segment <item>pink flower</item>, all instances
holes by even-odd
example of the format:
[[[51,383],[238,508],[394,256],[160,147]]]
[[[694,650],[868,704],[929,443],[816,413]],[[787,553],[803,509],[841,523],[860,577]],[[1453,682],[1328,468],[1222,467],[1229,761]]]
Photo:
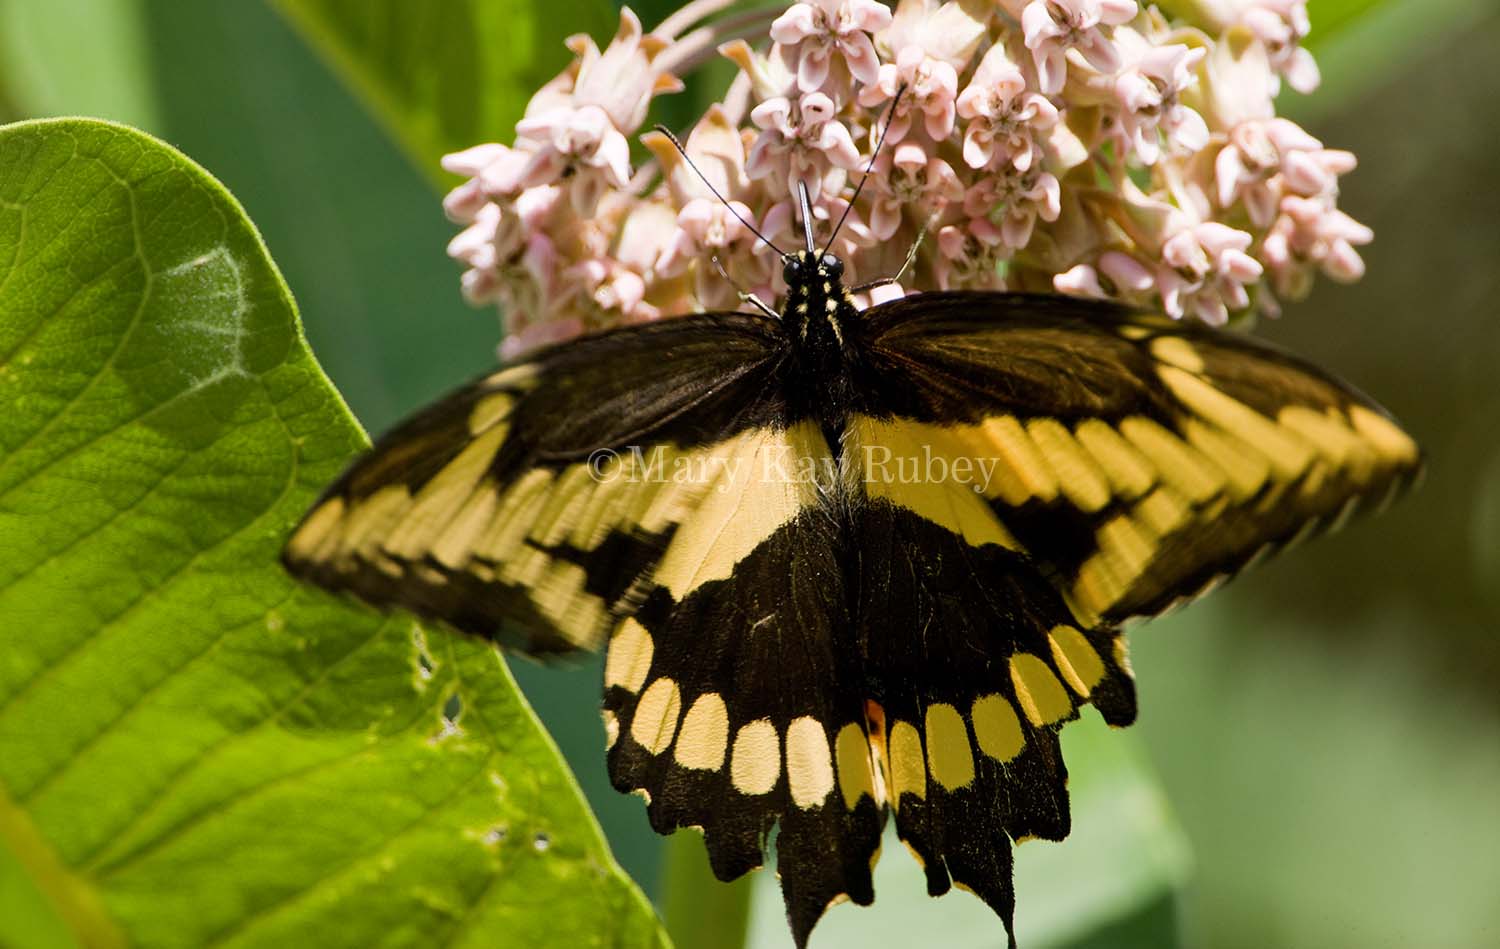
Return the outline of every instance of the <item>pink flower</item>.
[[[1309,31],[1310,23],[1306,9],[1306,0],[1262,0],[1242,13],[1242,21],[1256,36],[1266,48],[1271,67],[1299,93],[1310,93],[1320,84],[1320,72],[1311,54],[1299,44]]]
[[[1160,139],[1164,133],[1170,143],[1189,153],[1201,150],[1209,141],[1209,130],[1202,116],[1181,102],[1179,95],[1197,83],[1193,70],[1206,52],[1179,44],[1153,46],[1133,30],[1115,31],[1123,47],[1134,53],[1131,64],[1114,78],[1112,86],[1120,107],[1120,133],[1139,159],[1147,165],[1156,163],[1161,153]]]
[[[635,132],[644,120],[652,97],[661,93],[681,90],[682,84],[678,79],[655,68],[653,62],[668,45],[667,41],[654,35],[643,35],[640,21],[628,7],[622,7],[617,33],[602,54],[587,34],[575,34],[566,43],[579,59],[569,71],[574,74],[571,96],[574,106],[595,105],[604,111],[615,128],[624,133]]]
[[[1004,282],[999,273],[999,264],[1004,259],[1004,243],[1000,230],[986,217],[970,217],[961,225],[946,225],[938,231],[936,239],[939,255],[935,263],[935,277],[939,289],[973,288],[978,289],[1002,289]]]
[[[1229,312],[1247,309],[1251,302],[1245,285],[1256,283],[1263,271],[1263,266],[1246,252],[1252,241],[1252,235],[1213,221],[1192,224],[1183,219],[1181,229],[1167,239],[1161,246],[1162,267],[1158,270],[1157,281],[1163,307],[1169,316],[1180,318],[1189,313],[1211,325],[1222,325],[1227,322]]]
[[[1066,52],[1076,49],[1087,63],[1101,73],[1110,74],[1120,67],[1119,53],[1102,27],[1127,23],[1139,13],[1136,0],[1030,0],[1020,14],[1026,48],[1031,49],[1043,94],[1054,95],[1062,92],[1066,75]]]
[[[1140,303],[1156,285],[1152,271],[1130,254],[1115,250],[1101,253],[1095,265],[1079,264],[1055,277],[1053,281],[1054,288],[1060,292],[1099,299],[1116,299]]]
[[[971,2],[944,2],[940,0],[898,0],[890,26],[876,36],[877,49],[897,53],[909,46],[919,48],[927,57],[946,63],[961,74],[983,40],[988,39],[993,13],[992,4]]]
[[[851,171],[861,166],[859,153],[848,130],[838,119],[835,103],[822,92],[804,94],[795,105],[783,96],[759,104],[751,113],[752,122],[762,130],[752,145],[745,169],[752,180],[767,178],[785,182],[789,194],[795,196],[797,182],[804,182],[815,199],[820,193],[835,194],[842,185],[842,177],[829,174],[833,167]]]
[[[1308,197],[1337,192],[1337,177],[1354,169],[1357,160],[1348,151],[1324,149],[1321,142],[1289,120],[1274,118],[1266,121],[1245,122],[1230,130],[1229,141],[1215,158],[1215,196],[1220,207],[1227,208],[1242,200],[1253,225],[1263,228],[1269,225],[1277,211],[1283,191]]]
[[[1278,293],[1294,298],[1304,295],[1310,282],[1311,270],[1315,267],[1333,279],[1350,283],[1364,274],[1364,262],[1355,248],[1373,241],[1373,231],[1333,205],[1332,196],[1303,197],[1292,195],[1281,200],[1281,212],[1263,243],[1261,252],[1271,272]]]
[[[503,145],[491,143],[478,145],[462,151],[446,155],[441,160],[441,168],[451,173],[468,176],[469,180],[451,191],[443,200],[443,208],[449,220],[458,223],[471,223],[490,199],[479,177],[490,165],[504,162],[515,151]]]
[[[889,144],[877,158],[865,193],[869,194],[872,186],[879,189],[870,201],[870,231],[877,241],[887,241],[893,237],[903,222],[906,206],[921,208],[923,213],[938,217],[946,206],[960,202],[964,195],[964,187],[951,166],[940,158],[930,157],[926,149],[909,142],[905,142],[893,148]]]
[[[887,145],[902,142],[911,127],[913,112],[920,112],[924,118],[924,130],[933,141],[940,141],[948,137],[954,127],[958,74],[954,67],[948,63],[928,56],[922,48],[908,45],[898,53],[896,63],[880,66],[878,81],[862,89],[858,98],[859,104],[868,108],[880,105],[896,97],[903,88],[891,115],[886,140]],[[878,138],[881,126],[872,130],[872,136]]]
[[[504,312],[508,353],[607,325],[735,305],[737,289],[774,300],[781,268],[745,222],[788,250],[804,244],[796,200],[799,183],[811,191],[815,237],[844,259],[848,283],[896,274],[920,232],[934,230],[902,280],[907,288],[1043,288],[1158,307],[1176,317],[1222,322],[1255,303],[1268,312],[1280,296],[1300,295],[1319,271],[1345,281],[1363,272],[1359,250],[1373,235],[1337,208],[1339,181],[1356,163],[1275,114],[1278,72],[1297,89],[1316,83],[1316,68],[1300,44],[1307,31],[1306,0],[1187,0],[1154,6],[1131,0],[805,0],[724,14],[728,0],[686,3],[650,35],[627,10],[614,39],[602,51],[584,36],[568,40],[575,61],[534,95],[512,143],[482,145],[445,157],[444,167],[465,179],[444,198],[444,211],[461,229],[449,244],[469,300],[492,301]],[[652,160],[633,168],[631,148],[653,96],[681,86],[672,73],[694,69],[717,50],[740,68],[726,95],[685,135],[682,155],[667,134],[642,134]],[[872,157],[873,171],[854,205],[854,187]],[[885,131],[885,144],[875,155],[860,153]],[[846,207],[849,220],[830,237]]]
[[[502,342],[498,353],[502,361],[512,360],[528,352],[581,335],[585,330],[582,320],[576,316],[536,321],[526,318],[524,311],[513,310],[510,331]]]
[[[613,125],[607,113],[599,106],[587,105],[576,109],[557,109],[526,118],[517,124],[518,133],[537,139],[544,143],[518,171],[514,182],[502,181],[497,183],[503,191],[511,191],[517,186],[529,188],[560,181],[567,176],[579,215],[589,215],[606,189],[622,190],[630,178],[629,145],[622,132]]]
[[[731,201],[727,207],[716,199],[696,198],[683,207],[676,219],[677,226],[671,240],[659,259],[657,266],[661,272],[668,275],[679,273],[693,260],[717,255],[726,258],[730,252],[753,240],[752,236],[740,219],[753,220],[753,213],[749,207],[738,201]]]
[[[983,177],[967,191],[963,203],[964,212],[974,218],[984,218],[999,225],[1001,241],[1011,250],[1020,249],[1029,242],[1037,218],[1050,222],[1058,219],[1061,207],[1061,185],[1055,176],[1038,168],[1023,172],[1007,167]]]
[[[585,34],[571,38],[568,44],[578,57],[568,71],[542,88],[528,106],[527,115],[516,125],[525,161],[492,162],[486,170],[485,186],[498,194],[513,194],[521,189],[556,183],[566,179],[574,206],[580,215],[590,215],[605,191],[623,189],[630,177],[629,145],[625,136],[639,128],[653,94],[682,88],[678,80],[653,68],[651,63],[666,45],[659,37],[643,36],[640,22],[628,8],[622,9],[619,30],[607,49],[601,52]]]
[[[1017,171],[1025,172],[1042,157],[1041,137],[1058,123],[1060,113],[1044,96],[1026,91],[1023,73],[1007,56],[1004,47],[997,44],[986,53],[969,84],[957,98],[957,113],[967,119],[963,141],[963,159],[971,168],[985,168],[996,162],[1009,162]]]
[[[853,77],[866,85],[875,82],[878,75],[879,61],[869,34],[883,29],[891,23],[891,10],[874,0],[809,0],[795,4],[774,21],[770,29],[770,38],[786,47],[799,46],[798,86],[805,94],[820,90],[828,80],[834,54],[841,56]]]

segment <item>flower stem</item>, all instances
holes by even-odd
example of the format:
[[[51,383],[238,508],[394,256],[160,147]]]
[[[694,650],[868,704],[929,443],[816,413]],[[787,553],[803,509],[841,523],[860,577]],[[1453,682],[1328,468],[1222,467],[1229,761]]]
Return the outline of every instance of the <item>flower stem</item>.
[[[663,877],[662,906],[666,927],[675,945],[686,949],[743,949],[747,937],[753,876],[748,875],[728,884],[717,880],[710,870],[701,834],[680,830],[667,840]]]
[[[754,40],[764,37],[774,19],[784,11],[783,5],[760,7],[744,11],[698,28],[677,39],[656,61],[656,67],[679,76],[690,73],[717,55],[718,46],[736,39]]]

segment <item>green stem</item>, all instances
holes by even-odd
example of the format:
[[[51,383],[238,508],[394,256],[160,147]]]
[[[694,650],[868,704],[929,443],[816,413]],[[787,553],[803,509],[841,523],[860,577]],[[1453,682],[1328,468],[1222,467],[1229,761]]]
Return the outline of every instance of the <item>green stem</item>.
[[[747,875],[731,883],[717,881],[710,869],[701,834],[684,830],[674,834],[667,841],[663,874],[662,905],[666,927],[675,945],[684,949],[743,949],[747,937],[753,876]]]

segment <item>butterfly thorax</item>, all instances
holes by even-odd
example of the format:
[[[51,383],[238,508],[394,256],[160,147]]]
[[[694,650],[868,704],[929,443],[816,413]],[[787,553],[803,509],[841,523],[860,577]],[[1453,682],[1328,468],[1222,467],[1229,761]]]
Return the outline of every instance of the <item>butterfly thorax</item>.
[[[859,313],[842,281],[843,265],[837,257],[827,253],[819,257],[810,252],[802,251],[785,258],[783,274],[788,286],[781,316],[791,344],[793,357],[788,396],[794,414],[808,413],[827,419],[840,415],[846,406],[845,394],[849,384],[849,363],[858,330]]]

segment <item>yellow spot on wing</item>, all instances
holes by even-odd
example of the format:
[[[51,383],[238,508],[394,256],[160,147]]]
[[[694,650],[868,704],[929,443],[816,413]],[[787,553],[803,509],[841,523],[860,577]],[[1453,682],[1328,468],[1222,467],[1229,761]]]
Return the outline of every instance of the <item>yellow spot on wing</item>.
[[[605,604],[600,598],[584,591],[587,576],[582,567],[575,563],[549,559],[547,569],[529,592],[529,597],[558,630],[562,631],[565,638],[581,647],[597,648],[597,638],[606,621]]]
[[[477,555],[498,563],[504,561],[515,551],[531,524],[536,512],[545,501],[546,493],[554,478],[549,470],[539,468],[528,471],[508,487],[498,503],[489,527],[475,545]]]
[[[525,391],[534,387],[540,375],[540,368],[534,363],[524,363],[499,370],[487,377],[484,384],[492,388]]]
[[[1191,373],[1201,374],[1205,368],[1201,355],[1186,339],[1180,337],[1164,336],[1153,340],[1150,344],[1151,353],[1158,360]]]
[[[601,471],[600,483],[594,487],[568,538],[568,542],[581,550],[590,551],[596,549],[616,526],[629,526],[621,523],[631,500],[631,493],[643,490],[645,486],[627,479],[618,458]]]
[[[382,546],[393,555],[409,559],[418,559],[433,545],[474,491],[475,487],[488,470],[506,433],[502,427],[491,429],[473,440],[422,487],[398,525],[384,539]]]
[[[696,698],[683,721],[674,747],[674,756],[679,764],[689,769],[716,770],[722,766],[728,743],[728,715],[724,700],[718,693],[707,693]]]
[[[484,396],[477,401],[470,413],[468,421],[468,428],[471,434],[477,435],[506,419],[513,408],[515,400],[510,394],[500,392]]]
[[[835,743],[835,750],[839,783],[847,809],[854,810],[862,796],[868,795],[875,800],[871,747],[865,732],[858,724],[851,723],[845,725],[838,733]]]
[[[968,785],[974,779],[975,769],[966,726],[958,711],[951,704],[935,703],[927,708],[925,726],[929,767],[933,778],[947,790],[952,791]]]
[[[1393,423],[1374,411],[1359,405],[1351,405],[1348,410],[1349,417],[1356,431],[1371,443],[1377,452],[1386,459],[1401,464],[1412,464],[1418,459],[1419,453],[1415,442]]]
[[[627,618],[622,623],[610,642],[606,659],[604,677],[605,687],[620,686],[632,692],[638,692],[644,683],[649,671],[654,652],[654,646],[651,634],[635,618]]]
[[[326,501],[307,517],[288,542],[288,549],[295,560],[311,560],[327,556],[331,551],[329,542],[337,537],[334,532],[343,518],[346,507],[344,498],[335,497]]]
[[[410,504],[410,496],[405,486],[392,484],[383,487],[367,498],[355,504],[345,519],[338,549],[340,555],[358,551],[385,536],[398,523]]]
[[[1184,421],[1184,432],[1189,443],[1224,472],[1228,480],[1229,494],[1237,502],[1246,500],[1259,492],[1271,474],[1271,465],[1266,457],[1237,438],[1220,430],[1197,418],[1190,417]]]
[[[631,736],[651,754],[660,754],[669,747],[675,734],[681,709],[681,696],[678,686],[672,679],[663,677],[653,681],[642,695],[636,707],[631,724]]]
[[[833,762],[826,734],[820,722],[810,716],[802,716],[792,721],[787,729],[786,742],[787,773],[792,800],[798,807],[809,808],[821,804],[835,786]]]
[[[992,694],[976,699],[970,712],[978,745],[985,754],[1001,762],[1008,761],[1018,755],[1024,746],[1024,735],[1015,712],[1010,703],[1003,696]]]
[[[1332,416],[1309,407],[1296,405],[1283,408],[1278,414],[1278,422],[1303,436],[1327,460],[1337,469],[1346,470],[1361,485],[1368,480],[1378,463],[1374,447],[1355,433],[1351,428]]]
[[[473,547],[481,533],[491,524],[498,497],[494,483],[486,480],[482,482],[454,516],[448,526],[433,542],[430,553],[438,562],[452,569],[456,569],[468,562]]]
[[[736,734],[731,755],[731,782],[738,792],[748,795],[766,794],[773,789],[779,776],[781,751],[778,733],[768,718],[743,725]]]
[[[1020,706],[1030,720],[1038,726],[1054,723],[1068,716],[1073,711],[1073,704],[1063,686],[1039,657],[1026,653],[1016,653],[1011,657],[1010,666],[1012,683]]]
[[[1223,491],[1226,485],[1226,477],[1204,456],[1153,420],[1140,416],[1132,416],[1122,420],[1119,426],[1120,432],[1148,458],[1152,459],[1163,480],[1179,490],[1195,503],[1204,503]]]
[[[1123,544],[1128,551],[1130,569],[1134,572],[1141,572],[1157,552],[1153,549],[1142,549],[1141,544],[1151,545],[1151,539],[1134,528],[1142,526],[1157,538],[1164,538],[1189,525],[1192,520],[1192,512],[1185,498],[1166,485],[1160,485],[1132,508],[1133,525],[1127,521],[1111,527],[1110,544]]]
[[[735,565],[806,507],[816,503],[816,485],[798,475],[807,458],[820,465],[827,452],[821,436],[809,421],[782,432],[766,429],[745,440],[734,454],[722,460],[714,486],[691,517],[685,519],[660,563],[654,576],[679,602],[694,589],[706,582],[729,577]]]
[[[563,471],[557,478],[548,496],[547,502],[538,512],[528,534],[544,546],[554,546],[563,540],[571,530],[590,498],[596,485],[592,471],[587,464],[575,464]]]
[[[541,551],[527,545],[520,548],[505,560],[498,575],[502,582],[517,586],[529,587],[538,584],[551,562],[551,558]]]
[[[1030,437],[1015,418],[1010,416],[997,416],[985,420],[981,426],[985,437],[1001,461],[996,470],[996,483],[993,487],[1008,504],[1019,505],[1034,497],[1046,502],[1055,499],[1059,491],[1058,483],[1051,469],[1045,464]]]
[[[1197,376],[1174,367],[1159,367],[1160,377],[1177,398],[1192,411],[1222,430],[1244,441],[1264,455],[1280,480],[1291,480],[1299,476],[1313,458],[1313,450],[1301,437],[1278,426],[1269,419],[1218,389]]]
[[[1107,423],[1097,419],[1085,419],[1074,429],[1077,440],[1092,456],[1113,487],[1116,493],[1125,498],[1133,498],[1145,493],[1156,483],[1157,475],[1154,467],[1146,458]]]
[[[737,457],[750,432],[705,449],[682,451],[669,446],[660,446],[638,461],[632,456],[630,476],[641,481],[645,487],[629,519],[648,533],[656,533],[671,525],[679,524],[697,507],[701,499],[715,486],[720,471],[719,467],[725,460]]]
[[[925,471],[928,458],[952,459],[961,456],[968,457],[971,453],[955,444],[953,430],[902,422],[884,423],[861,417],[854,425],[855,441],[864,471],[864,487],[871,498],[883,498],[961,536],[972,547],[992,543],[1010,549],[1019,549],[1019,543],[1008,533],[974,488],[973,483]]]
[[[1065,680],[1075,693],[1085,698],[1104,676],[1105,668],[1103,661],[1080,630],[1069,626],[1060,625],[1054,628],[1049,635],[1054,662]]]
[[[1107,505],[1111,495],[1109,483],[1099,468],[1078,443],[1064,425],[1052,418],[1037,418],[1027,423],[1027,431],[1038,450],[1055,477],[1061,491],[1075,506],[1087,513],[1092,513]]]
[[[926,773],[920,736],[915,727],[909,723],[897,721],[891,730],[889,737],[889,752],[891,764],[892,800],[899,809],[901,794],[910,792],[920,798],[925,798],[926,784]]]

